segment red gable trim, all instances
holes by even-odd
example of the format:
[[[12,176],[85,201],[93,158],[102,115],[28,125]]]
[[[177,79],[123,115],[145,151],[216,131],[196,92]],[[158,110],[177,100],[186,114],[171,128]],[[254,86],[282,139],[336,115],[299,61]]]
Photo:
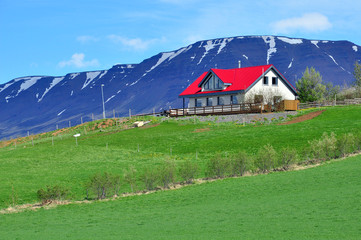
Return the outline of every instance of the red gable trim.
[[[238,92],[243,91],[247,91],[270,70],[274,70],[279,77],[283,79],[285,83],[289,90],[293,92],[297,95],[297,91],[283,75],[271,64],[269,65],[265,65],[250,67],[231,69],[210,69],[210,71],[204,73],[200,76],[181,93],[178,97],[187,97],[202,96],[218,94],[229,94]],[[225,90],[213,91],[206,91],[202,92],[201,86],[206,79],[209,74],[215,74],[222,82],[230,84]]]

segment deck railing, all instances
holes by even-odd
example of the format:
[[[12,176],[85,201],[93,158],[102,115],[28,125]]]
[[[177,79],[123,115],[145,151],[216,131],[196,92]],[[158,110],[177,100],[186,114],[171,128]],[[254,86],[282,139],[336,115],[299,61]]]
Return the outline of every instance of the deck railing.
[[[244,103],[242,104],[223,105],[213,106],[193,107],[189,108],[175,109],[171,109],[169,113],[171,117],[185,116],[194,115],[222,115],[226,114],[247,113],[260,113],[264,110],[264,106],[263,104],[255,103]]]

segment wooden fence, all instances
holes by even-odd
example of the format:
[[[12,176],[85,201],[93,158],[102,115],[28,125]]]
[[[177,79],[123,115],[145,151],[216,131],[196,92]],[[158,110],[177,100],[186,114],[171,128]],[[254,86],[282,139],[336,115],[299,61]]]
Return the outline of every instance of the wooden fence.
[[[311,108],[324,107],[328,106],[347,105],[352,105],[361,104],[361,98],[357,98],[353,99],[347,99],[340,101],[329,101],[315,102],[299,103],[298,108],[299,110],[304,109]]]

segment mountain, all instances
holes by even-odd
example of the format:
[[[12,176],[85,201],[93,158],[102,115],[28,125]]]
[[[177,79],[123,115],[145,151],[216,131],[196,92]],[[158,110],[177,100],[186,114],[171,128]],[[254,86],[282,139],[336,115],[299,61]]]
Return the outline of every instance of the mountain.
[[[164,109],[182,107],[182,100],[177,97],[183,90],[202,73],[212,68],[236,68],[240,59],[242,67],[266,64],[272,64],[293,84],[300,77],[307,66],[316,68],[321,74],[325,82],[331,82],[336,85],[350,84],[353,80],[353,66],[356,61],[361,61],[361,47],[348,41],[330,41],[299,39],[277,36],[246,36],[200,41],[175,51],[160,53],[137,64],[118,64],[107,70],[73,73],[58,77],[42,76],[32,76],[13,79],[7,83],[0,85],[0,139],[48,131],[73,125],[85,121],[102,118],[102,105],[101,84],[105,84],[103,88],[106,113],[107,117],[117,116],[127,116],[130,108],[132,114],[157,112]]]

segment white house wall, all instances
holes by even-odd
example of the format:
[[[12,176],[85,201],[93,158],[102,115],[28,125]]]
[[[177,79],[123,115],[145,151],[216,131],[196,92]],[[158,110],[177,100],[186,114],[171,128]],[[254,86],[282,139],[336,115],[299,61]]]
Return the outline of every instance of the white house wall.
[[[267,98],[267,96],[271,96],[273,99],[273,96],[281,96],[283,101],[284,100],[294,100],[297,98],[294,94],[287,86],[283,81],[282,79],[277,76],[273,70],[271,70],[264,75],[268,77],[268,83],[266,86],[263,82],[263,78],[261,78],[247,93],[246,91],[245,97],[246,101],[253,101],[254,99],[254,95],[263,95],[264,97],[265,102]],[[277,77],[278,79],[278,84],[276,85],[272,85],[272,77]]]

